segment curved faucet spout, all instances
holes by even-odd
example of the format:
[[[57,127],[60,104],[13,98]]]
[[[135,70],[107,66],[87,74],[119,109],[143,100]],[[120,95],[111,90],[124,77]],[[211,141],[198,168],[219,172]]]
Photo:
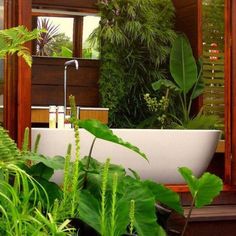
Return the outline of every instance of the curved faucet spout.
[[[66,107],[67,91],[67,67],[70,66],[74,65],[76,70],[80,69],[79,68],[79,64],[77,60],[73,59],[73,60],[66,61],[64,65],[65,66],[64,69],[64,115],[66,115]]]
[[[69,66],[70,65],[75,65],[76,70],[78,70],[79,66],[79,64],[77,60],[73,59],[73,60],[66,61],[64,65],[65,65],[65,67]]]

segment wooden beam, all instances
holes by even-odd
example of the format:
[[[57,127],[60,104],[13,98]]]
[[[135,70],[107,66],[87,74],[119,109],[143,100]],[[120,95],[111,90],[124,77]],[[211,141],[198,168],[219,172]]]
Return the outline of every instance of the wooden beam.
[[[73,35],[73,57],[80,57],[81,59],[82,55],[83,33],[83,16],[77,16],[75,17],[74,18]]]
[[[22,58],[14,56],[10,56],[12,57],[7,57],[5,65],[5,72],[4,76],[5,80],[4,95],[4,122],[5,128],[9,130],[10,135],[17,143],[20,148],[22,143],[25,127],[30,127],[31,123],[31,109],[30,111],[31,103],[31,70]],[[29,29],[31,29],[31,9],[31,0],[21,1],[23,0],[5,0],[4,5],[5,24],[5,28],[14,27],[18,25],[25,25]],[[30,43],[25,46],[30,47]]]
[[[51,9],[66,10],[82,12],[91,13],[96,13],[97,11],[97,5],[96,5],[98,1],[96,0],[68,0],[55,0],[51,1],[47,0],[34,0],[32,1],[33,7],[39,8],[38,7],[42,8]]]
[[[231,64],[231,79],[232,77],[231,84],[231,88],[232,94],[231,99],[232,97],[231,104],[232,126],[231,132],[232,140],[232,169],[231,167],[232,175],[232,184],[236,186],[236,29],[235,25],[236,19],[236,1],[232,1],[231,10],[231,16],[232,38],[228,39],[231,46],[231,54],[232,56],[230,66]]]
[[[17,85],[18,81],[17,72],[18,61],[16,56],[7,56],[5,60],[4,67],[4,115],[3,121],[4,119],[4,127],[9,131],[9,135],[10,135],[12,139],[17,140]],[[13,0],[5,0],[4,3],[4,28],[8,28],[13,27],[17,25],[17,11],[16,13],[17,6],[17,2]]]

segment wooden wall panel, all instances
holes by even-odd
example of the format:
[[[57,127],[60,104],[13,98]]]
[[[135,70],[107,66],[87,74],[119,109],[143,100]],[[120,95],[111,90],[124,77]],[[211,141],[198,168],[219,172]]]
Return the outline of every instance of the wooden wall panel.
[[[232,71],[231,69],[232,75],[231,87],[232,89],[232,135],[232,172],[233,184],[236,185],[236,24],[235,26],[236,18],[236,1],[232,1],[231,12],[232,16],[231,20],[232,30],[232,56],[231,65]]]
[[[97,10],[97,5],[96,7],[97,0],[32,0],[32,3],[33,7],[47,8],[49,9],[68,10],[78,11],[85,12],[96,12]]]
[[[189,39],[193,49],[194,54],[197,58],[199,55],[198,48],[199,44],[199,40],[201,36],[199,34],[200,32],[199,27],[200,23],[198,18],[199,10],[199,1],[197,0],[173,0],[173,3],[175,7],[176,11],[175,29],[180,32],[184,32],[187,36]]]
[[[53,58],[33,57],[32,78],[32,106],[63,105],[63,97],[64,91],[63,87],[64,81],[64,64],[67,59]],[[68,67],[67,74],[67,97],[71,94],[75,96],[76,104],[82,106],[90,106],[95,107],[99,105],[99,92],[98,88],[99,70],[99,61],[93,60],[78,59],[79,61],[79,68],[78,72],[74,67]]]

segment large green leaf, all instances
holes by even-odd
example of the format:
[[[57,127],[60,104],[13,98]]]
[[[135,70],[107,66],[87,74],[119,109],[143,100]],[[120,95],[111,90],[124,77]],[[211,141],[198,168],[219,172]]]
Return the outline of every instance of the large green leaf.
[[[186,167],[182,167],[178,169],[180,170],[179,171],[187,183],[190,189],[192,195],[195,200],[195,206],[198,208],[211,203],[216,196],[219,195],[220,191],[222,190],[223,184],[222,180],[220,178],[213,174],[211,174],[207,172],[205,173],[198,179],[194,176],[191,170]]]
[[[101,234],[101,216],[100,203],[98,199],[88,191],[86,190],[82,190],[79,197],[80,201],[79,208],[79,215],[80,219],[93,228],[99,233]],[[110,221],[111,221],[110,202],[109,200],[108,202],[109,197],[107,195],[106,210],[106,217],[105,221],[106,227],[106,235],[110,235],[119,236],[124,234],[129,223],[129,202],[123,199],[117,200],[117,203],[115,213],[115,223],[114,232],[111,232]]]
[[[175,192],[161,184],[158,184],[154,182],[149,180],[145,180],[144,183],[149,189],[153,194],[155,196],[155,200],[160,203],[164,204],[177,212],[181,214],[183,213],[183,208],[182,208],[179,195]]]
[[[78,121],[79,127],[86,129],[88,132],[92,133],[95,137],[118,144],[130,149],[139,154],[144,158],[147,160],[147,159],[146,155],[142,152],[141,152],[139,148],[129,143],[124,141],[113,133],[111,129],[109,129],[109,127],[103,124],[97,120],[89,119],[85,120],[80,120]]]
[[[195,117],[190,120],[185,124],[183,124],[185,129],[216,129],[217,125],[220,124],[220,118],[218,116],[214,115],[208,115],[202,114],[201,110],[200,113]]]
[[[125,191],[123,197],[126,201],[130,202],[132,200],[136,201],[135,202],[135,210],[134,219],[135,217],[134,226],[136,231],[139,236],[154,236],[158,235],[159,227],[157,223],[155,204],[155,198],[151,191],[141,182],[137,180],[127,177],[126,180]]]
[[[47,166],[41,162],[40,162],[36,164],[31,167],[28,172],[30,175],[35,177],[36,176],[41,177],[47,180],[49,180],[52,176],[54,172],[55,171],[51,168]]]
[[[41,186],[43,187],[47,194],[49,201],[50,204],[52,205],[57,198],[59,200],[62,199],[62,191],[58,185],[56,183],[52,182],[49,181],[41,177],[35,176],[37,177],[34,177]],[[39,190],[41,193],[43,197],[44,195],[44,193],[42,189],[40,187]]]
[[[129,224],[129,209],[130,203],[126,201],[122,200],[118,200],[117,202],[115,214],[115,223],[114,232],[111,232],[107,235],[111,235],[118,236],[123,235],[126,231],[127,227]],[[107,215],[107,218],[110,219],[110,215]],[[109,214],[111,214],[110,211]],[[109,225],[108,226],[109,228]]]
[[[197,70],[197,66],[193,55],[192,52],[191,46],[186,36],[182,35],[179,35],[174,42],[174,43],[171,50],[170,59],[170,71],[172,76],[174,80],[178,86],[183,92],[185,94],[187,94],[192,88],[196,82],[198,73]]]
[[[204,91],[205,86],[202,78],[203,63],[201,57],[198,61],[198,76],[197,81],[192,92],[190,99],[192,100],[196,98],[201,95]]]
[[[65,160],[64,157],[60,156],[48,157],[46,157],[42,155],[34,154],[29,154],[31,155],[26,155],[21,158],[25,158],[23,159],[28,160],[36,162],[36,163],[41,162],[45,165],[55,170],[64,169],[64,164]]]
[[[100,214],[100,207],[99,202],[90,192],[86,190],[82,190],[79,197],[80,201],[78,207],[79,215],[80,219],[93,228],[98,232],[101,233]]]
[[[161,80],[156,81],[153,83],[152,84],[152,88],[156,91],[157,91],[164,87],[167,88],[171,89],[177,92],[180,92],[181,91],[179,87],[176,84],[169,80],[163,79],[159,79]]]

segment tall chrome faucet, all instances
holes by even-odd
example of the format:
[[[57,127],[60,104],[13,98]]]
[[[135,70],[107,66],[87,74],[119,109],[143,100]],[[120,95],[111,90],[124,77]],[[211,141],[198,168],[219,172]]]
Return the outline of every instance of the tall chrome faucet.
[[[67,92],[67,67],[70,66],[74,65],[77,71],[79,69],[79,65],[78,61],[74,59],[75,60],[70,60],[65,62],[64,67],[64,113],[66,116],[66,108]]]

